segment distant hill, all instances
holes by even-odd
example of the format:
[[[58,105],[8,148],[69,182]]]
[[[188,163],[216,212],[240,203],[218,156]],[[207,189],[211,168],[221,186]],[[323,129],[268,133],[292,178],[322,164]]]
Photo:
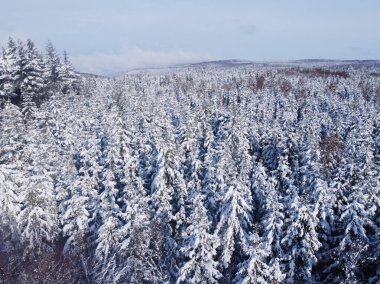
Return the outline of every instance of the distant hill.
[[[88,78],[106,78],[110,76],[101,75],[90,73],[81,72],[77,72],[77,74],[83,77]]]
[[[270,66],[303,66],[307,65],[318,66],[335,66],[358,65],[363,65],[367,66],[380,67],[380,60],[343,60],[321,59],[304,59],[285,61],[255,61],[235,59],[229,59],[227,60],[219,60],[200,62],[181,65],[173,66],[173,68],[186,67],[231,67],[245,65]]]
[[[120,72],[111,73],[106,76],[94,75],[96,74],[80,73],[80,74],[87,77],[118,77],[126,74],[147,73],[158,73],[176,69],[197,68],[229,68],[243,66],[250,66],[263,67],[263,66],[274,67],[341,67],[345,68],[350,66],[354,68],[359,68],[363,67],[372,68],[380,68],[380,60],[344,60],[322,59],[304,59],[285,61],[255,61],[235,59],[229,59],[225,60],[218,60],[206,61],[184,64],[169,66],[156,67],[136,68]]]
[[[226,60],[219,60],[200,62],[187,64],[175,66],[176,67],[221,67],[225,66],[226,67],[230,67],[239,65],[254,64],[254,62],[253,61],[245,60],[233,59],[230,59]]]

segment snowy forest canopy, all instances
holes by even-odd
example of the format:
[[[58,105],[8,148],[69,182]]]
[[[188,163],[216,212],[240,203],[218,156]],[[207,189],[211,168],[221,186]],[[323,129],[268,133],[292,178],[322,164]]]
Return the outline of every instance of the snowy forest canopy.
[[[11,39],[0,58],[0,283],[331,283],[379,283],[380,277],[380,68],[367,64],[327,66],[270,66],[246,64],[227,67],[201,66],[138,73],[112,78],[77,75],[66,55],[59,57],[50,42],[44,54],[37,50],[31,41],[16,43]]]

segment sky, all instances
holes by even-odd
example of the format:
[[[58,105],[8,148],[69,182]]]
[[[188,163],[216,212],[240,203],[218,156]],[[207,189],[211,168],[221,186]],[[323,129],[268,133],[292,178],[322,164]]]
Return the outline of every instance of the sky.
[[[29,38],[43,49],[49,39],[60,52],[67,51],[74,65],[79,71],[101,74],[109,74],[136,68],[157,67],[210,60],[237,59],[259,61],[282,61],[298,59],[380,59],[380,1],[375,0],[182,0],[66,0],[1,0],[0,31],[0,46],[5,46],[9,36],[22,40]]]

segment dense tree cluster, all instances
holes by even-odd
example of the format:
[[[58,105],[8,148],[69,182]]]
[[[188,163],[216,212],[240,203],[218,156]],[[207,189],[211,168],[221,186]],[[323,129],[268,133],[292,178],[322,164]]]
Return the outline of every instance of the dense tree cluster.
[[[82,78],[80,92],[73,87],[69,71],[63,76],[61,70],[72,70],[67,60],[58,60],[49,46],[46,57],[34,55],[40,69],[59,62],[46,76],[38,75],[38,90],[22,87],[34,76],[32,71],[25,77],[6,77],[16,69],[16,62],[26,48],[10,43],[1,61],[0,156],[0,282],[9,283],[334,283],[378,283],[380,279],[380,110],[376,99],[380,78],[369,74],[378,72],[368,68],[345,68],[346,76],[339,76],[339,70],[293,72],[291,67],[237,66],[230,68],[193,68],[127,75],[119,78]],[[26,103],[39,101],[38,106],[30,116],[24,111]],[[47,94],[46,100],[36,99]]]
[[[66,52],[64,52],[63,57],[59,57],[51,42],[48,42],[45,53],[41,53],[35,46],[31,40],[27,40],[26,43],[20,41],[17,43],[10,37],[7,47],[2,49],[2,56],[0,56],[0,101],[10,100],[14,104],[23,108],[23,112],[30,113],[37,106],[52,95],[59,92],[65,94],[71,91],[79,91],[79,79],[71,64],[68,59]]]

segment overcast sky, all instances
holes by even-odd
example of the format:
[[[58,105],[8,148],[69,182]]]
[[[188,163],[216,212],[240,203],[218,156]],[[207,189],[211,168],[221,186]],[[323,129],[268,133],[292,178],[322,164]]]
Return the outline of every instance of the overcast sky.
[[[376,0],[242,0],[107,0],[67,0],[63,1],[43,0],[5,0],[1,2],[0,31],[0,45],[4,46],[9,36],[21,39],[31,38],[40,47],[44,47],[47,40],[51,40],[58,50],[66,49],[77,69],[86,72],[104,73],[122,71],[130,68],[163,66],[181,63],[215,59],[282,60],[313,58],[338,59],[380,59],[380,1]]]

